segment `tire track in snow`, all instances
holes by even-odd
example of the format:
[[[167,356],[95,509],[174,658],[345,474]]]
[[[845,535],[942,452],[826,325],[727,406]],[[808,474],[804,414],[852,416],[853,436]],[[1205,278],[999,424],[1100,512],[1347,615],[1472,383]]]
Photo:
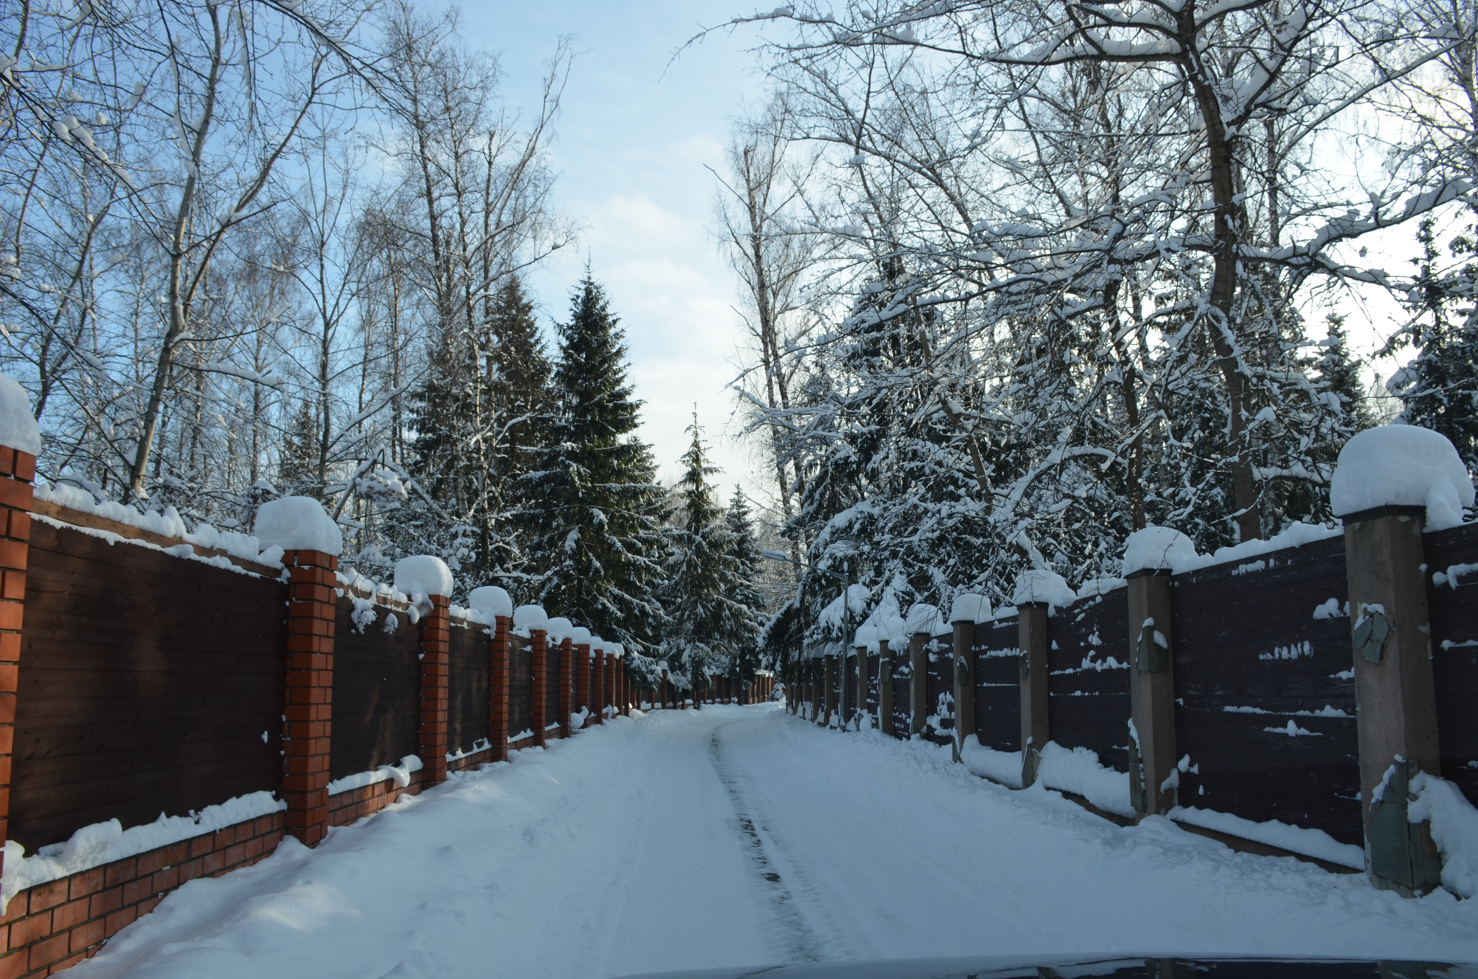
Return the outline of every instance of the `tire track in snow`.
[[[797,907],[794,895],[770,858],[766,837],[770,835],[767,830],[763,834],[751,815],[738,778],[724,760],[720,734],[727,724],[716,727],[710,737],[709,748],[716,774],[728,793],[739,828],[748,846],[748,856],[769,897],[779,937],[778,946],[788,961],[819,961],[822,957],[816,946],[815,936],[805,922]]]

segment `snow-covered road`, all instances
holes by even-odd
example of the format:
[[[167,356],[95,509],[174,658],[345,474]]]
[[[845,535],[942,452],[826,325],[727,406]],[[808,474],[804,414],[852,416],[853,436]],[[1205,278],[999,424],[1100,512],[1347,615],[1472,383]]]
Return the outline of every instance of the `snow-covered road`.
[[[450,977],[596,977],[651,970],[803,960],[1031,953],[1298,954],[1427,960],[1478,959],[1478,901],[1459,902],[1444,893],[1413,902],[1373,890],[1362,876],[1334,875],[1297,861],[1240,855],[1158,818],[1123,830],[1042,789],[1011,793],[950,765],[948,749],[820,730],[770,707],[713,707],[624,719],[461,778],[332,835],[313,852],[290,840],[253,868],[184,885],[72,974],[89,977]]]

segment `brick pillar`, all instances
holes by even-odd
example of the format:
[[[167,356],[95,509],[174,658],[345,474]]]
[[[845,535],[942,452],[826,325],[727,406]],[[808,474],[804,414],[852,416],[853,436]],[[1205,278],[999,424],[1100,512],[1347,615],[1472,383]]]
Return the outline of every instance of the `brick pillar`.
[[[568,738],[572,735],[570,716],[573,710],[572,699],[572,691],[574,680],[573,648],[568,636],[561,638],[560,649],[560,681],[558,703],[561,737]]]
[[[0,846],[8,837],[8,818],[19,659],[26,583],[35,460],[31,453],[0,446],[0,570],[0,661]]]
[[[919,735],[925,732],[928,713],[928,661],[925,647],[928,637],[922,634],[915,634],[909,638],[910,684],[910,735]]]
[[[593,652],[592,689],[594,724],[603,724],[604,718],[604,707],[606,684],[606,656],[603,648]]]
[[[419,752],[423,765],[422,786],[439,785],[446,777],[446,757],[448,741],[449,613],[448,597],[433,594],[427,598],[433,608],[420,619],[422,657],[419,737]]]
[[[1362,809],[1368,873],[1374,885],[1409,896],[1430,892],[1441,885],[1441,862],[1427,822],[1413,824],[1408,820],[1409,782],[1420,772],[1441,777],[1423,535],[1425,507],[1389,506],[1343,516],[1355,681]],[[1377,802],[1376,788],[1386,784]]]
[[[591,680],[590,647],[587,643],[573,645],[573,655],[575,662],[575,670],[576,684],[574,709],[577,711],[583,708],[589,711],[591,703]]]
[[[1034,783],[1041,752],[1050,736],[1048,725],[1048,680],[1049,620],[1047,603],[1023,602],[1018,605],[1018,645],[1020,652],[1020,725],[1022,752],[1022,786],[1027,787]]]
[[[1175,785],[1167,784],[1177,766],[1174,699],[1171,576],[1168,571],[1147,569],[1129,575],[1127,594],[1129,608],[1131,708],[1133,729],[1130,745],[1130,772],[1131,800],[1139,815],[1166,813],[1177,804]]]
[[[531,630],[531,722],[533,729],[535,746],[546,747],[547,703],[547,633],[543,630]]]
[[[491,743],[491,761],[507,761],[507,752],[509,709],[509,663],[510,649],[509,634],[510,620],[504,616],[496,616],[491,645],[491,657],[489,683],[490,711],[489,718],[489,739]]]
[[[284,704],[282,797],[286,803],[285,831],[311,847],[325,837],[328,823],[327,785],[329,781],[332,708],[333,661],[336,611],[336,556],[317,551],[295,550],[286,552],[283,561],[289,571],[289,585],[286,688]]]

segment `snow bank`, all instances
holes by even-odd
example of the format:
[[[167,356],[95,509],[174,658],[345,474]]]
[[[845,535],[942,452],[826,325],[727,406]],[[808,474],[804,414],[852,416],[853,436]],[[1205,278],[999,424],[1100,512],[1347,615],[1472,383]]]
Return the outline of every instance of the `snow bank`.
[[[1012,603],[1018,606],[1028,603],[1046,603],[1053,606],[1064,607],[1072,604],[1077,598],[1076,594],[1061,576],[1048,570],[1026,570],[1018,577],[1013,594]]]
[[[989,600],[986,596],[972,593],[956,595],[952,603],[950,618],[950,622],[966,622],[979,623],[991,621],[991,608]]]
[[[980,745],[977,734],[972,733],[966,737],[961,748],[961,760],[968,771],[977,776],[987,778],[1012,788],[1022,788],[1022,756],[1020,752],[1003,752]]]
[[[336,556],[342,554],[343,542],[339,528],[318,501],[307,497],[286,497],[264,503],[259,507],[255,518],[254,531],[262,547],[279,546],[285,550],[310,550]]]
[[[453,577],[451,571],[442,559],[428,555],[414,555],[403,558],[395,564],[394,575],[395,588],[411,596],[450,596],[453,588]]]
[[[1363,847],[1340,843],[1321,830],[1301,827],[1274,820],[1256,822],[1231,814],[1208,809],[1188,807],[1176,807],[1167,814],[1170,820],[1212,830],[1356,869],[1364,870],[1365,864]]]
[[[1478,896],[1478,812],[1453,783],[1421,771],[1412,779],[1410,789],[1415,798],[1408,806],[1408,820],[1413,823],[1429,821],[1432,837],[1442,856],[1441,880],[1444,888],[1465,899]]]
[[[393,779],[400,788],[408,787],[411,774],[424,768],[419,755],[408,755],[401,758],[399,765],[383,765],[374,770],[353,774],[330,782],[327,787],[328,794],[332,795]]]
[[[24,451],[34,456],[40,455],[42,443],[38,425],[32,412],[29,396],[19,384],[7,375],[0,374],[0,445]]]
[[[513,626],[527,636],[529,630],[545,630],[549,620],[546,611],[539,605],[524,605],[515,609],[513,616]]]
[[[1191,540],[1183,534],[1170,528],[1154,526],[1149,526],[1132,534],[1127,541],[1122,573],[1124,578],[1143,570],[1170,570],[1175,573],[1190,569],[1199,557]]]
[[[1049,740],[1041,751],[1037,778],[1044,786],[1081,795],[1099,809],[1131,817],[1135,812],[1130,802],[1129,775],[1101,765],[1095,752],[1085,747],[1067,748]]]
[[[513,609],[511,598],[505,590],[497,586],[484,586],[472,590],[468,597],[469,605],[486,619],[488,624],[492,624],[495,617],[511,618]]]
[[[1428,530],[1441,530],[1463,523],[1463,507],[1473,508],[1476,495],[1471,477],[1452,443],[1442,434],[1412,425],[1392,424],[1359,432],[1345,444],[1339,455],[1329,491],[1333,512],[1339,517],[1387,505],[1425,506]]]
[[[9,839],[4,845],[3,876],[0,880],[0,913],[14,895],[25,889],[184,840],[286,809],[286,803],[274,798],[271,792],[261,791],[236,797],[187,816],[167,816],[162,813],[155,822],[124,829],[116,818],[79,828],[67,842],[42,846],[35,855],[27,856],[21,843]]]

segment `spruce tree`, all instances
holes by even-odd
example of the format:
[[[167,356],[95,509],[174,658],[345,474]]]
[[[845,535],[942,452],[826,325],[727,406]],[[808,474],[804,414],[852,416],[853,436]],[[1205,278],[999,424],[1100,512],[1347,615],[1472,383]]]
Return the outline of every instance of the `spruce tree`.
[[[759,656],[760,631],[765,620],[765,602],[756,584],[761,578],[761,560],[747,500],[737,484],[725,517],[729,539],[728,560],[724,571],[728,582],[725,592],[733,607],[725,638],[731,647],[729,675],[741,684],[749,682],[760,665]]]
[[[305,398],[294,415],[280,451],[277,484],[285,494],[320,495],[323,486],[317,484],[318,447],[320,437],[318,414],[311,400]]]
[[[529,470],[517,480],[523,505],[518,515],[527,535],[527,556],[533,571],[529,596],[547,608],[586,623],[595,632],[639,652],[651,644],[663,614],[653,592],[660,568],[662,501],[649,446],[635,438],[641,403],[633,399],[627,376],[625,339],[602,288],[588,273],[572,295],[569,322],[559,325],[559,354],[552,381],[558,406],[548,419],[547,444],[527,450]]]

